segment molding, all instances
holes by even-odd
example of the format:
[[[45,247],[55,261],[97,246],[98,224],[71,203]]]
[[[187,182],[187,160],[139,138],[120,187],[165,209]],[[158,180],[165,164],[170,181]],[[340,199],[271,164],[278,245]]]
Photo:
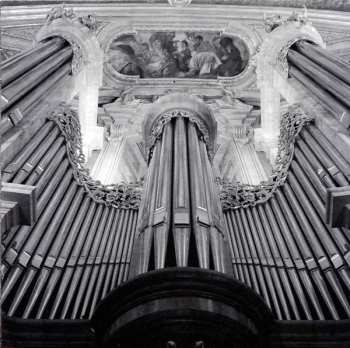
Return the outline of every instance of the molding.
[[[300,8],[305,5],[305,0],[265,0],[263,5],[261,4],[261,0],[230,0],[231,5],[242,5],[254,7],[258,5],[265,7],[271,6],[276,7],[285,7]],[[350,6],[346,0],[340,1],[336,1],[330,0],[326,1],[310,0],[307,3],[309,9],[333,10],[342,11],[350,11]],[[3,0],[3,6],[10,6],[27,5],[44,4],[48,5],[55,4],[60,4],[62,0]],[[192,6],[219,5],[225,5],[228,3],[223,0],[192,0]],[[65,3],[74,5],[82,3],[86,4],[89,3],[94,4],[97,0],[66,0]],[[132,3],[132,0],[98,0],[101,4],[105,3],[124,4]],[[164,0],[138,0],[137,3],[150,4],[148,3],[155,4],[155,3],[164,4]],[[169,4],[181,5],[184,4],[188,5],[191,1],[168,0]]]

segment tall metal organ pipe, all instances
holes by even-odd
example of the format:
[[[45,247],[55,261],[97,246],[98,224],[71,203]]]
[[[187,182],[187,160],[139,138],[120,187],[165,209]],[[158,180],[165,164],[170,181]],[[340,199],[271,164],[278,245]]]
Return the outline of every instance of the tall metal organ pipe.
[[[332,56],[326,49],[319,47],[302,39],[292,46],[287,53],[287,57],[289,65],[289,75],[297,80],[305,86],[316,98],[345,128],[349,128],[350,124],[350,68],[347,64],[336,57]]]
[[[73,58],[73,50],[69,43],[60,37],[49,38],[46,42],[37,43],[37,46],[30,50],[6,61],[0,65],[2,80],[2,90],[0,98],[0,109],[2,113],[2,117],[0,123],[0,135],[4,135],[19,124],[33,111],[34,107],[41,103],[57,86],[59,82],[68,77],[71,72],[71,66]]]
[[[212,166],[203,135],[194,122],[178,113],[177,117],[173,118],[163,126],[162,134],[154,145],[145,185],[145,191],[140,210],[137,235],[133,252],[130,277],[156,269],[171,267],[196,267],[215,270],[229,274],[231,267],[221,208],[216,190]]]

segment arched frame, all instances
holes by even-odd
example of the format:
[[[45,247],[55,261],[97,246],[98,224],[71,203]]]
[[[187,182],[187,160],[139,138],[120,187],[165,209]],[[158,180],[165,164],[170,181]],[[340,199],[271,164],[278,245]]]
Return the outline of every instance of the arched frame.
[[[61,37],[67,41],[73,47],[74,56],[72,70],[73,74],[77,73],[86,65],[93,65],[95,66],[102,65],[103,59],[103,52],[97,39],[94,32],[84,25],[80,23],[76,18],[72,20],[64,18],[59,18],[45,25],[38,31],[35,38],[36,43],[55,36]],[[101,75],[100,79],[102,79]]]
[[[255,129],[254,136],[255,147],[260,151],[264,151],[272,164],[275,162],[278,148],[278,142],[280,133],[281,109],[281,94],[288,100],[284,94],[284,89],[282,85],[287,84],[288,74],[288,69],[287,54],[290,47],[299,40],[306,40],[324,47],[323,39],[315,28],[304,18],[301,20],[287,20],[280,25],[265,37],[257,56],[257,84],[260,91],[261,113],[261,128]]]
[[[36,41],[39,42],[52,37],[61,37],[71,44],[73,51],[72,71],[73,77],[73,84],[71,94],[72,98],[75,94],[79,94],[79,118],[82,131],[83,145],[84,154],[88,157],[92,150],[103,148],[103,128],[97,126],[97,120],[98,98],[99,88],[102,84],[103,70],[103,52],[97,39],[94,30],[81,23],[79,17],[71,18],[61,17],[47,23],[39,30],[36,36]]]
[[[288,74],[287,52],[292,45],[298,41],[305,40],[312,42],[322,47],[326,47],[321,36],[315,28],[309,23],[303,23],[296,21],[292,21],[283,24],[275,29],[269,34],[266,37],[262,43],[257,58],[257,71],[258,83],[269,75],[268,67],[272,67],[285,78],[287,78]]]

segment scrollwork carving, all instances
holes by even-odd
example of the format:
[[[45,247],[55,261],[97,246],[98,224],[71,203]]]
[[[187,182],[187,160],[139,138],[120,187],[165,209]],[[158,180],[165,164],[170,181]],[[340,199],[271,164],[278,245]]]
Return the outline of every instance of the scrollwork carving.
[[[277,55],[276,66],[279,67],[280,71],[284,77],[288,77],[289,65],[287,59],[287,55],[288,51],[292,45],[298,41],[302,40],[305,37],[296,37],[286,42]],[[305,39],[307,39],[306,36]]]
[[[307,9],[308,8],[304,7],[304,14],[301,14],[295,11],[292,12],[287,18],[283,18],[281,15],[277,14],[267,17],[264,13],[264,27],[266,32],[269,33],[285,23],[290,22],[299,23],[297,24],[303,25],[309,23],[310,23],[307,13]]]
[[[238,183],[228,182],[217,178],[217,183],[221,189],[220,196],[221,203],[224,210],[237,209],[243,207],[254,206],[257,204],[265,202],[270,199],[278,187],[284,184],[287,178],[289,167],[293,158],[294,150],[294,145],[295,139],[305,124],[310,122],[311,118],[304,113],[299,106],[295,106],[282,116],[281,121],[281,130],[279,140],[278,152],[273,171],[269,180],[262,182],[258,185],[247,185]]]
[[[83,65],[83,56],[82,51],[79,45],[72,41],[71,44],[71,45],[73,52],[73,57],[71,67],[72,65],[72,73],[73,75],[77,75],[81,70]]]
[[[86,16],[79,17],[79,22],[85,26],[90,30],[92,31],[96,31],[98,27],[98,23],[96,17],[93,15],[90,14]]]
[[[63,3],[59,6],[51,8],[46,17],[46,24],[49,24],[58,19],[72,20],[76,18],[77,17],[72,8],[66,8]]]
[[[65,33],[60,33],[60,37],[61,37],[69,43],[72,49],[73,53],[73,58],[71,63],[71,67],[72,75],[77,75],[81,70],[84,64],[84,60],[83,53],[81,48],[71,36]]]
[[[62,103],[48,118],[54,121],[62,132],[66,142],[67,155],[73,170],[74,177],[78,184],[84,187],[87,193],[95,202],[100,203],[117,208],[132,209],[138,209],[141,198],[142,183],[124,183],[108,185],[104,185],[97,181],[92,179],[89,174],[89,170],[84,166],[84,155],[82,149],[82,145],[80,127],[79,121],[77,113],[66,104]]]

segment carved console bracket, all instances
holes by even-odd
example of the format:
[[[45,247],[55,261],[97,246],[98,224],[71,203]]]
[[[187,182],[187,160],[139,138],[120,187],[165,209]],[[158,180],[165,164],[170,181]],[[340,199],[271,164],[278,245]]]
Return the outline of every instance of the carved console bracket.
[[[36,202],[35,187],[33,186],[11,183],[2,183],[2,187],[0,193],[0,213],[1,229],[4,233],[13,227],[20,225],[32,226],[36,219]]]
[[[281,80],[286,81],[288,76],[288,65],[286,56],[289,49],[293,44],[300,40],[307,40],[323,47],[324,44],[320,35],[314,27],[303,17],[294,13],[284,21],[280,16],[267,20],[267,27],[270,32],[264,40],[260,48],[257,58],[257,81],[261,96],[261,128],[256,130],[255,135],[255,143],[258,150],[265,151],[272,164],[274,162],[277,154],[278,139],[280,131],[280,119],[281,113],[280,100],[281,94],[286,98],[281,91]]]
[[[331,188],[327,190],[326,213],[326,223],[332,228],[345,228],[350,229],[350,186],[343,187],[339,187]]]

